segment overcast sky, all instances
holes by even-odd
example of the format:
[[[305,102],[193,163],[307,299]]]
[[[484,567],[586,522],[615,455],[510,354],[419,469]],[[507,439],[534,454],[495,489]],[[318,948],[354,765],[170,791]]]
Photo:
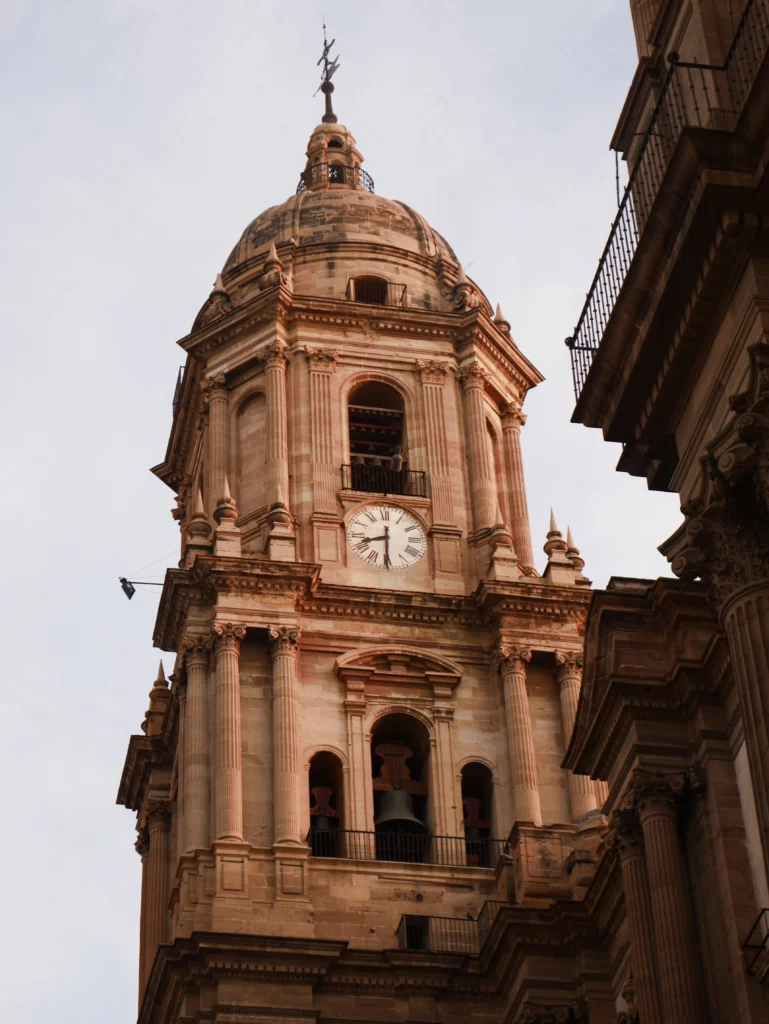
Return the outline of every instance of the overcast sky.
[[[322,97],[313,98],[321,40],[321,1],[209,0],[3,0],[0,26],[1,226],[0,257],[5,385],[0,417],[4,456],[2,619],[5,628],[0,765],[3,775],[2,1019],[18,1024],[135,1021],[139,884],[133,815],[114,804],[129,733],[138,731],[159,655],[151,646],[157,588],[141,589],[129,605],[118,588],[118,574],[161,575],[178,543],[171,492],[147,471],[165,455],[175,375],[184,355],[174,341],[186,333],[232,246],[255,214],[294,193],[310,132],[321,116]],[[562,340],[574,327],[616,208],[613,158],[607,146],[636,64],[627,0],[347,3],[325,1],[325,15],[341,56],[335,101],[339,119],[355,134],[378,193],[413,205],[446,238],[492,302],[501,302],[517,343],[547,378],[527,399],[524,450],[535,551],[541,551],[551,504],[563,530],[569,522],[597,587],[612,574],[656,577],[668,570],[655,548],[680,522],[676,498],[647,492],[643,481],[614,473],[619,448],[569,421],[573,403],[568,355]]]

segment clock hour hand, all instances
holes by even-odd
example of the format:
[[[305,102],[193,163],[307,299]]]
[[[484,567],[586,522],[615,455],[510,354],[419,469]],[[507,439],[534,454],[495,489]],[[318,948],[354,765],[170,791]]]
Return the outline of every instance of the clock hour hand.
[[[388,540],[388,536],[386,534],[378,537],[366,538],[369,543],[377,541],[385,540],[386,541]]]
[[[391,563],[389,555],[389,530],[388,526],[384,526],[385,533],[384,538],[385,542],[384,563],[386,568],[391,568]]]

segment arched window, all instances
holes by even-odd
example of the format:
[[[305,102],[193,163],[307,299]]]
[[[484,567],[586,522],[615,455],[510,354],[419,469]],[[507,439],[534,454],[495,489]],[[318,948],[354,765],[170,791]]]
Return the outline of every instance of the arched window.
[[[314,856],[336,857],[342,854],[338,844],[339,830],[343,827],[342,778],[342,766],[338,758],[330,752],[318,752],[310,761],[309,783],[310,795],[310,845]]]
[[[327,148],[335,148],[339,149],[343,148],[343,145],[341,139],[331,138],[327,144]]]
[[[345,184],[345,167],[340,164],[330,164],[328,167],[328,181],[332,184]]]
[[[490,844],[486,841],[491,839],[493,815],[493,784],[491,772],[484,764],[472,762],[463,767],[461,775],[461,783],[466,852],[466,862],[468,866],[494,866],[495,858],[491,855]]]
[[[399,494],[405,493],[408,479],[405,434],[404,402],[400,393],[388,384],[377,381],[367,381],[351,391],[348,401],[351,489],[369,492]]]
[[[354,301],[372,304],[388,305],[389,286],[386,280],[373,276],[363,276],[352,279],[351,283],[352,293],[351,297]]]
[[[373,730],[371,748],[377,859],[416,862],[427,861],[429,853],[428,826],[430,810],[428,782],[429,737],[425,728],[417,719],[405,714],[392,714],[381,719]]]

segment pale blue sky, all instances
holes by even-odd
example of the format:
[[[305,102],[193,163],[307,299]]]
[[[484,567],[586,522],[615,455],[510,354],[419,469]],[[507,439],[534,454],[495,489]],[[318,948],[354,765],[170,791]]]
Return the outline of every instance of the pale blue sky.
[[[5,654],[0,765],[5,781],[0,965],[4,1021],[130,1024],[135,1018],[139,860],[133,850],[133,817],[114,805],[128,735],[138,731],[159,654],[150,647],[157,593],[147,589],[126,603],[116,579],[174,550],[179,534],[169,514],[174,495],[147,472],[165,453],[175,373],[183,358],[174,341],[186,333],[234,242],[256,213],[294,192],[310,132],[322,113],[314,66],[320,52],[322,4],[184,0],[5,0],[0,25],[0,205],[5,393],[1,404],[5,491],[0,511],[6,555],[0,588]],[[563,530],[569,522],[597,586],[612,574],[656,576],[667,570],[655,548],[679,522],[675,497],[648,493],[643,482],[613,472],[620,451],[593,431],[569,424],[573,396],[564,338],[573,329],[614,214],[614,166],[608,143],[636,63],[627,0],[396,3],[325,2],[325,14],[341,55],[335,98],[339,118],[355,134],[379,193],[409,202],[447,237],[469,272],[511,321],[514,338],[548,379],[528,398],[524,446],[535,550],[541,550],[551,503]]]

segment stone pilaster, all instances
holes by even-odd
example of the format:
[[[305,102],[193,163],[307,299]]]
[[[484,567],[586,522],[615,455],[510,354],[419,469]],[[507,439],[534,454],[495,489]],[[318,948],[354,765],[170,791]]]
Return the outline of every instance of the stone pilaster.
[[[266,362],[267,431],[268,515],[271,527],[268,539],[268,555],[272,560],[293,561],[296,555],[293,522],[289,509],[289,480],[286,382],[287,347],[281,340],[277,340],[266,348],[264,355]]]
[[[637,811],[643,833],[654,926],[661,1010],[664,1024],[700,1024],[705,1018],[703,999],[703,982],[698,958],[685,864],[678,831],[678,807],[685,796],[691,792],[691,777],[689,773],[662,776],[637,770],[631,800]]]
[[[510,519],[509,525],[513,539],[513,546],[521,564],[533,567],[534,563],[520,440],[520,430],[527,420],[518,402],[511,402],[502,412],[503,442],[503,455]]]
[[[542,823],[540,798],[537,774],[535,750],[531,725],[526,680],[526,667],[531,658],[531,650],[526,648],[515,648],[500,643],[496,655],[502,677],[515,819],[519,821],[530,821],[537,825]]]
[[[159,945],[167,941],[169,889],[169,836],[171,821],[170,809],[168,803],[153,803],[148,809],[149,850],[147,855],[145,912],[146,926],[144,931],[145,947],[145,985],[149,976]]]
[[[224,373],[219,373],[205,379],[202,386],[208,404],[209,416],[209,481],[208,490],[209,508],[213,509],[224,494],[224,480],[229,470],[229,446],[228,442],[229,430],[229,391]]]
[[[335,478],[336,472],[333,457],[333,443],[331,401],[331,374],[335,372],[337,351],[307,346],[305,350],[309,364],[310,374],[311,430],[312,457],[313,512],[335,514],[337,509]]]
[[[242,762],[239,663],[240,645],[247,631],[244,626],[218,622],[213,625],[216,666],[216,723],[215,834],[216,839],[243,840]]]
[[[455,516],[444,409],[444,384],[450,367],[445,362],[418,359],[416,363],[422,384],[425,414],[427,447],[430,471],[433,523],[439,526],[452,526],[455,522]]]
[[[196,635],[186,635],[182,642],[187,680],[187,687],[183,756],[183,806],[184,846],[187,851],[206,848],[210,845],[208,833],[209,811],[208,759],[206,733],[206,694],[212,638]]]
[[[582,656],[572,653],[556,652],[556,677],[559,687],[565,747],[568,747],[575,723],[582,678]],[[572,814],[574,820],[580,819],[596,809],[596,796],[592,780],[587,776],[570,773],[568,775],[568,781]]]
[[[373,797],[371,783],[369,740],[364,729],[364,720],[366,705],[361,693],[352,690],[348,682],[347,697],[344,702],[347,720],[348,754],[350,774],[349,783],[350,800],[348,810],[349,829],[360,832],[372,832],[374,827]],[[364,684],[360,684],[361,692]]]
[[[297,668],[298,643],[301,633],[298,627],[278,626],[268,630],[272,663],[273,697],[273,769],[274,791],[274,843],[302,844],[303,838],[300,834],[300,815],[302,774],[299,751],[298,679]]]
[[[497,496],[495,475],[488,437],[484,396],[487,373],[478,362],[473,362],[458,372],[464,395],[465,428],[475,533],[490,529],[495,525],[497,506]]]
[[[433,716],[435,723],[435,744],[434,748],[436,793],[435,806],[435,820],[434,827],[437,834],[455,836],[462,834],[455,794],[455,781],[452,732],[452,723],[454,715],[454,708],[442,706],[433,708]]]
[[[135,844],[135,848],[141,859],[141,883],[140,906],[139,935],[138,988],[139,1009],[142,1002],[146,980],[147,964],[147,942],[146,938],[147,924],[147,884],[149,844],[148,831],[140,831]]]
[[[613,815],[612,826],[603,841],[605,846],[616,850],[620,860],[627,917],[629,926],[635,996],[641,1020],[650,1024],[662,1024],[657,983],[658,971],[655,953],[655,937],[650,894],[640,823],[632,812],[620,812]]]

